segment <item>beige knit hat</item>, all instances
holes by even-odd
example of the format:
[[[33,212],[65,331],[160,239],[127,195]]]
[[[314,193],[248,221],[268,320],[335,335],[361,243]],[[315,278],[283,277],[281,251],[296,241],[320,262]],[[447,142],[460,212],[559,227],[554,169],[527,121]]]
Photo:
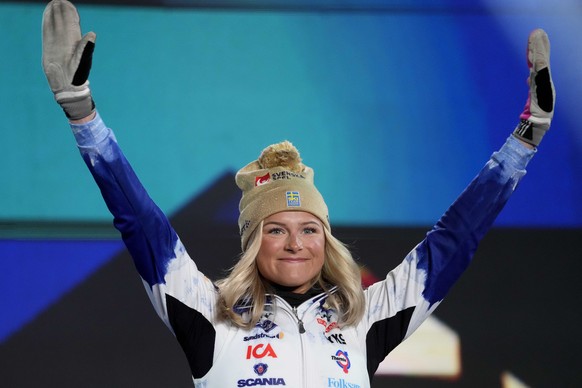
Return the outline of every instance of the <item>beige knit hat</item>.
[[[242,196],[239,206],[239,227],[241,238],[242,249],[245,250],[250,236],[261,221],[273,214],[283,211],[305,211],[313,214],[321,220],[325,228],[331,230],[329,222],[328,210],[323,198],[313,183],[314,173],[313,169],[301,163],[299,152],[288,140],[283,142],[271,145],[264,149],[258,159],[250,163],[237,172],[235,180],[238,186],[242,191]]]

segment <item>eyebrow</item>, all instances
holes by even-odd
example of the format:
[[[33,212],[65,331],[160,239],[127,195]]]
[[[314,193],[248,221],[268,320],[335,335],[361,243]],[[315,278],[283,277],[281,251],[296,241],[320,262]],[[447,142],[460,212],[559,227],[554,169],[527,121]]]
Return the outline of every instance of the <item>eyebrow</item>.
[[[263,224],[264,227],[272,224],[274,225],[283,226],[287,226],[287,224],[283,222],[271,221],[270,221]],[[317,226],[322,226],[321,223],[318,222],[313,220],[314,221],[308,221],[300,223],[301,227],[302,226],[313,224]]]

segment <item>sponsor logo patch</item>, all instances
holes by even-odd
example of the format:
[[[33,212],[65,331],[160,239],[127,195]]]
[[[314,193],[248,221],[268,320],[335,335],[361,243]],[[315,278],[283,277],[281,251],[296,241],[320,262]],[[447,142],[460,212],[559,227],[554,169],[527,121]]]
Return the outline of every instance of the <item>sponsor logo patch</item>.
[[[521,136],[526,139],[533,140],[533,128],[532,130],[533,123],[528,120],[522,119],[516,128],[515,131],[519,136]]]
[[[339,334],[331,334],[325,338],[331,343],[335,343],[343,345],[346,345],[346,342],[344,338],[342,333],[337,333]]]
[[[237,387],[258,386],[273,386],[280,385],[285,386],[286,384],[284,378],[250,378],[246,379],[241,379],[237,381]]]
[[[327,387],[338,388],[359,388],[362,387],[358,384],[352,383],[345,380],[344,379],[328,378],[328,383]]]
[[[255,365],[254,365],[253,369],[256,374],[260,376],[261,376],[267,372],[268,366],[267,364],[263,363],[259,363]]]
[[[294,178],[306,179],[305,178],[305,176],[301,175],[301,174],[285,170],[283,171],[272,174],[272,180],[274,181],[283,179],[288,180]]]
[[[315,321],[326,329],[324,331],[326,334],[335,329],[340,329],[340,327],[337,321],[330,322],[331,317],[325,317],[328,319],[324,319],[320,317],[317,317]]]
[[[266,318],[267,317],[271,315],[272,314],[267,314],[254,326],[261,328],[264,332],[268,333],[278,326],[272,321]]]
[[[240,235],[242,236],[244,233],[248,228],[250,226],[251,222],[250,220],[245,220],[244,223],[240,229]]]
[[[286,193],[287,207],[299,207],[301,206],[300,195],[298,191],[287,191]]]
[[[249,341],[266,338],[275,339],[282,339],[284,338],[284,334],[285,333],[281,332],[279,333],[274,335],[270,335],[263,333],[256,334],[251,336],[245,336],[242,341]]]
[[[261,186],[270,182],[271,178],[269,173],[267,171],[267,174],[263,176],[259,176],[255,177],[255,186]]]
[[[338,366],[342,368],[343,372],[347,374],[351,366],[351,363],[348,356],[348,353],[344,351],[340,350],[338,350],[335,355],[331,356],[332,360],[336,362]]]
[[[265,344],[258,344],[256,345],[249,345],[247,348],[246,359],[254,358],[259,359],[266,357],[278,358],[270,343],[265,346]]]

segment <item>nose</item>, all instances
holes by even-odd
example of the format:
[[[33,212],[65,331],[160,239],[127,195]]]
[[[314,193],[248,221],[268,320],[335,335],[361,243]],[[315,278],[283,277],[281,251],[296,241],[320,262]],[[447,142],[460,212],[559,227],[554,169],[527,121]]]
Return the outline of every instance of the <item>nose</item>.
[[[301,240],[298,235],[294,234],[290,234],[287,240],[286,249],[288,251],[293,252],[297,252],[303,249],[303,245]]]

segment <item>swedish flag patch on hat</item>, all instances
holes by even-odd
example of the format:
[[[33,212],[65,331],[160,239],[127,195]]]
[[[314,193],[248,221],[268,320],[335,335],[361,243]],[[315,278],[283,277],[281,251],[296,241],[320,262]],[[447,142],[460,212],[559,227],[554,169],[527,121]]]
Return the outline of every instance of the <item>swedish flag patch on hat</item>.
[[[300,195],[298,191],[287,191],[286,193],[287,207],[299,207],[301,206]]]

